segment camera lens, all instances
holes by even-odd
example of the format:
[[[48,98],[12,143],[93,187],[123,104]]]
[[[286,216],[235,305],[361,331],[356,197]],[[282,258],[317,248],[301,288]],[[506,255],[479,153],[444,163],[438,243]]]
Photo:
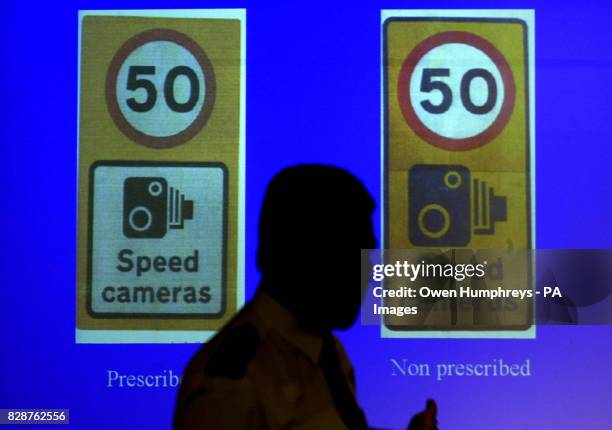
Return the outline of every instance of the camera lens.
[[[439,204],[428,204],[421,209],[418,216],[419,227],[424,235],[430,238],[438,238],[444,236],[450,228],[450,216],[447,210]]]
[[[149,209],[142,206],[137,207],[133,208],[129,215],[128,221],[131,228],[135,231],[141,232],[146,230],[150,228],[152,221],[152,215]]]

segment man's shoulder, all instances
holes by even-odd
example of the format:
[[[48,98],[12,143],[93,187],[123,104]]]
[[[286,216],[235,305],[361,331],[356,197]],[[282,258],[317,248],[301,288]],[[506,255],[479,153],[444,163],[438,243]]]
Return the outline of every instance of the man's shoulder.
[[[203,348],[204,358],[202,365],[202,370],[205,376],[213,378],[218,377],[236,379],[242,379],[246,374],[248,367],[255,357],[262,343],[263,334],[259,328],[252,322],[243,322],[221,331],[217,337],[208,346]]]
[[[177,411],[189,405],[197,398],[215,396],[223,396],[242,397],[250,395],[251,388],[246,377],[249,368],[261,345],[261,332],[257,324],[250,317],[250,313],[243,308],[230,323],[223,328],[207,343],[203,345],[191,359],[186,367],[182,379],[177,402]]]
[[[193,428],[193,423],[204,423],[211,428],[244,428],[248,420],[249,412],[257,402],[252,382],[246,375],[251,364],[260,347],[261,339],[257,325],[239,315],[198,351],[190,361],[183,375],[177,401],[174,420],[176,429]]]
[[[240,379],[244,377],[249,366],[252,362],[261,346],[265,334],[248,304],[224,327],[208,342],[202,346],[190,361],[185,372],[184,379],[219,378]]]

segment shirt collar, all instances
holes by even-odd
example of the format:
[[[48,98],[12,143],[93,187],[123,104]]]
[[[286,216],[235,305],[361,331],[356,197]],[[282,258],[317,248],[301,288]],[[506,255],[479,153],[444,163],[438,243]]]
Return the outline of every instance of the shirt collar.
[[[252,301],[253,308],[259,320],[261,320],[265,327],[276,332],[287,341],[306,355],[314,363],[318,362],[323,342],[322,336],[300,327],[295,318],[289,311],[265,292],[258,291]]]

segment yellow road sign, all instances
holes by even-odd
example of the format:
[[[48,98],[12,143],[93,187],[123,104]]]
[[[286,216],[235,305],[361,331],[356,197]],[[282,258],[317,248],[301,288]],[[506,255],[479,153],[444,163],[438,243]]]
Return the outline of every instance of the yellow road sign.
[[[229,320],[244,300],[242,239],[244,214],[245,16],[243,10],[165,11],[80,12],[78,235],[77,306],[77,342],[144,342],[201,341]]]
[[[382,20],[383,138],[383,247],[390,249],[529,249],[534,246],[533,169],[533,16],[531,11],[384,11]]]

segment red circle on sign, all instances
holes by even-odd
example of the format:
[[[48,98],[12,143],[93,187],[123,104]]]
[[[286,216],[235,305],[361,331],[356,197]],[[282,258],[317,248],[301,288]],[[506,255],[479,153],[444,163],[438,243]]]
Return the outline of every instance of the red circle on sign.
[[[502,54],[493,44],[481,37],[471,33],[458,31],[449,31],[434,35],[424,40],[415,47],[406,58],[400,71],[398,82],[398,101],[405,120],[417,135],[432,145],[442,149],[454,151],[463,151],[477,148],[486,144],[496,137],[508,123],[513,110],[515,98],[515,87],[513,75],[508,63]],[[426,53],[438,46],[451,43],[456,43],[470,45],[487,54],[498,68],[503,81],[504,91],[504,98],[502,107],[495,120],[487,129],[476,135],[467,138],[455,139],[443,136],[434,132],[425,125],[417,115],[412,105],[410,95],[410,82],[417,64]]]
[[[111,117],[120,130],[128,137],[137,143],[151,148],[160,149],[170,148],[186,142],[193,138],[207,122],[212,112],[216,94],[216,83],[214,69],[208,57],[201,47],[192,39],[186,35],[177,31],[168,29],[151,29],[135,35],[123,44],[112,59],[107,72],[106,85],[106,96],[107,106]],[[206,80],[206,94],[202,108],[192,123],[179,133],[168,136],[153,136],[136,129],[125,117],[121,111],[116,95],[116,87],[119,71],[122,64],[133,51],[147,43],[158,41],[169,41],[181,46],[193,55],[201,68]]]

